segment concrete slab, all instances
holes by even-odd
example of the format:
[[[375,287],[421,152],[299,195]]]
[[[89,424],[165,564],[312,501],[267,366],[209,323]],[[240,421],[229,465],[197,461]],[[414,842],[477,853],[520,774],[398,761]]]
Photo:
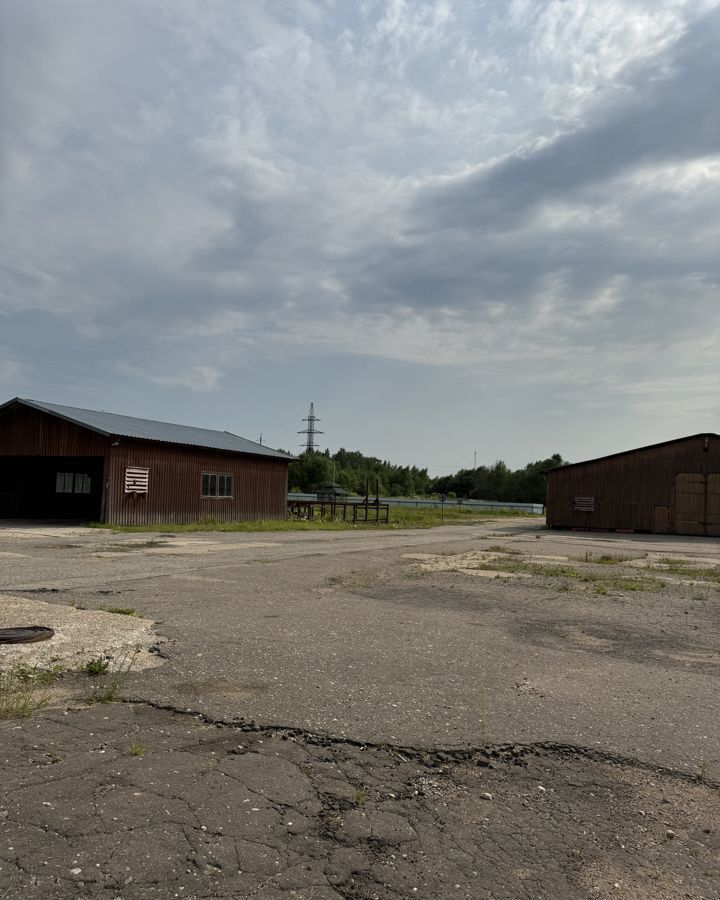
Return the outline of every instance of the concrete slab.
[[[0,594],[0,628],[19,627],[38,625],[52,628],[56,634],[49,640],[26,644],[4,644],[0,646],[0,670],[7,670],[19,664],[32,667],[47,668],[54,666],[75,670],[90,660],[103,656],[116,656],[124,652],[132,652],[134,656],[134,668],[140,670],[162,665],[162,659],[156,654],[150,652],[150,648],[158,646],[162,639],[155,633],[152,622],[135,616],[77,608],[31,598]]]

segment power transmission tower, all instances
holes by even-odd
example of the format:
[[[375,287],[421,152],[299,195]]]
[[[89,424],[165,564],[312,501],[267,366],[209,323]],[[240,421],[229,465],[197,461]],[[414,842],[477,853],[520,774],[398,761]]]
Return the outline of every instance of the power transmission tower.
[[[306,436],[305,448],[306,452],[312,452],[316,450],[315,443],[315,436],[319,434],[325,433],[316,429],[315,423],[321,421],[314,413],[314,404],[311,402],[308,416],[301,420],[307,423],[307,428],[297,432]]]

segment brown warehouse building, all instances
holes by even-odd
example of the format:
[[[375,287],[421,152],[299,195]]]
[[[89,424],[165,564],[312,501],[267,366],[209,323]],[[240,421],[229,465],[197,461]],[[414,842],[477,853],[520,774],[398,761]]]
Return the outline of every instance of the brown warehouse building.
[[[547,523],[549,527],[647,532],[671,534],[720,536],[720,435],[705,433],[556,468],[547,472]]]
[[[195,522],[210,518],[222,521],[281,519],[286,517],[288,465],[294,457],[229,433],[16,398],[0,406],[0,518],[78,519],[128,525]]]

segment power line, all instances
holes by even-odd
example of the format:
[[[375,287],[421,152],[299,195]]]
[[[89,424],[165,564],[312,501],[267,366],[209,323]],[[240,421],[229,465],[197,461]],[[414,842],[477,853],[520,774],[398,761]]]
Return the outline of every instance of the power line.
[[[307,428],[296,433],[306,435],[306,441],[304,445],[306,452],[311,452],[315,451],[315,436],[319,434],[325,433],[315,428],[315,423],[321,421],[314,413],[314,404],[311,402],[308,416],[301,420],[307,423]]]

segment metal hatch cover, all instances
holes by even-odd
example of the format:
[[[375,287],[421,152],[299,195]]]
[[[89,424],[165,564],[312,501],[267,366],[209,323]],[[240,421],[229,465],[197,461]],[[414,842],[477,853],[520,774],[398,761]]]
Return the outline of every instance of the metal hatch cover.
[[[34,643],[47,640],[53,637],[55,633],[52,628],[44,626],[26,626],[22,627],[0,628],[0,644]]]

